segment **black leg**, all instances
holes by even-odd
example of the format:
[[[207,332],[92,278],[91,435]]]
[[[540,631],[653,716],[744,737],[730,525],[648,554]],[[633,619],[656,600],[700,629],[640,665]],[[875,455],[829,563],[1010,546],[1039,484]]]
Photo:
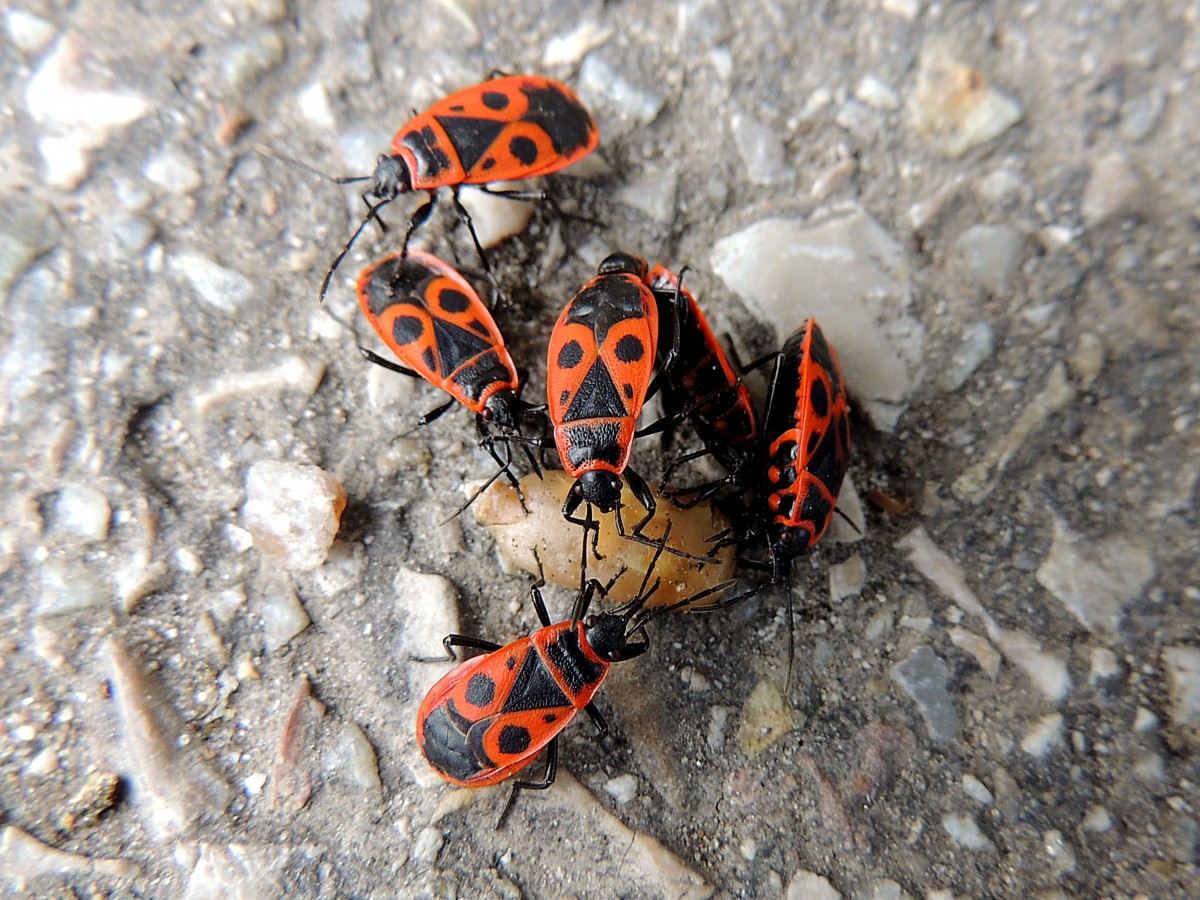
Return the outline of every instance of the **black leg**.
[[[372,219],[377,219],[379,209],[386,205],[391,200],[383,200],[373,205],[367,200],[368,195],[362,195],[367,203],[369,212],[356,229],[342,249],[332,262],[323,279],[319,293],[319,302],[323,303],[329,289],[334,273],[348,254],[356,241]],[[407,247],[407,234],[404,245]],[[410,234],[412,229],[410,224]]]
[[[386,369],[409,377],[418,378],[422,378],[420,373],[396,363],[381,356],[366,348],[360,347],[359,349],[360,353],[365,360]]]
[[[585,713],[590,717],[597,731],[593,738],[598,742],[602,742],[607,737],[609,730],[609,726],[606,720],[595,705],[595,702],[589,702],[584,708]]]
[[[402,258],[407,256],[409,243],[413,233],[429,219],[433,211],[436,200],[436,192],[430,191],[426,202],[415,211],[410,219],[404,238],[401,252]]]
[[[445,650],[445,657],[413,657],[414,661],[429,662],[459,661],[458,657],[454,652],[453,647],[460,647],[466,649],[477,649],[486,652],[493,652],[500,649],[502,645],[483,639],[457,634],[449,634],[444,637],[442,642]]]
[[[502,811],[496,826],[497,830],[501,829],[520,791],[525,790],[545,790],[552,786],[556,778],[558,759],[558,739],[554,738],[548,745],[547,762],[545,773],[542,780],[537,782],[525,780],[514,781],[512,791]]]

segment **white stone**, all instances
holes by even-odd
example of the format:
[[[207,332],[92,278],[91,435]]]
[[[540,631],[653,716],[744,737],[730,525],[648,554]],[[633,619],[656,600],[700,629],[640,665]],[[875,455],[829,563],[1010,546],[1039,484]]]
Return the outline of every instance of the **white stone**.
[[[240,585],[235,587],[222,590],[213,595],[209,603],[211,611],[218,621],[228,624],[245,603],[247,598],[245,588]]]
[[[146,101],[135,94],[98,88],[97,84],[107,80],[102,74],[98,79],[95,61],[88,59],[88,43],[73,35],[64,35],[27,81],[25,96],[26,105],[31,117],[50,132],[39,137],[37,146],[48,166],[47,179],[54,186],[75,187],[87,173],[87,152],[105,144],[114,132],[145,116],[151,110]]]
[[[360,727],[352,722],[348,722],[343,727],[333,748],[329,762],[329,767],[336,771],[344,772],[355,785],[373,797],[378,798],[382,791],[382,784],[379,773],[377,755],[375,749]]]
[[[504,240],[525,230],[533,215],[534,203],[509,199],[490,194],[476,187],[468,186],[460,191],[460,200],[468,212],[480,244],[485,250],[493,248]],[[496,191],[529,189],[528,182],[496,182],[488,186],[490,190]]]
[[[59,850],[38,840],[24,831],[10,825],[0,830],[0,876],[8,880],[18,894],[25,895],[29,886],[27,881],[48,876],[106,876],[120,878],[141,878],[141,867],[127,860],[84,856]],[[28,896],[47,895],[47,890],[44,885],[41,890]]]
[[[258,772],[250,775],[245,778],[243,782],[244,792],[250,797],[254,797],[261,793],[266,784],[267,778],[266,773]]]
[[[226,900],[257,900],[285,895],[283,883],[292,851],[284,845],[254,845],[242,843],[218,844],[202,843],[196,846],[197,853],[180,900],[210,900],[217,897]],[[177,858],[177,862],[186,863],[185,859]]]
[[[943,827],[955,843],[974,851],[988,850],[993,848],[993,844],[981,830],[973,818],[966,814],[952,814],[948,813],[942,816]]]
[[[635,179],[626,183],[617,189],[613,196],[617,202],[642,212],[654,222],[669,223],[675,218],[678,175],[674,170],[656,166],[647,169]]]
[[[324,562],[337,532],[346,501],[345,490],[335,477],[315,466],[273,461],[262,461],[251,466],[246,475],[246,502],[242,510],[243,519],[254,540],[255,546],[267,557],[276,561],[288,570],[308,570],[317,568]]]
[[[637,797],[638,780],[635,775],[627,773],[608,780],[604,786],[605,791],[609,794],[620,804],[627,804]]]
[[[741,110],[733,113],[730,120],[730,131],[733,142],[742,160],[748,180],[753,184],[767,185],[790,179],[795,174],[785,161],[785,146],[778,130]]]
[[[192,402],[198,413],[205,414],[212,406],[243,397],[259,398],[287,390],[295,390],[307,397],[314,393],[324,373],[324,365],[310,362],[300,356],[290,356],[282,359],[275,365],[262,369],[219,376],[193,395]],[[235,549],[248,549],[249,545],[235,525],[224,528],[226,538]]]
[[[1133,727],[1136,732],[1143,733],[1151,731],[1159,725],[1159,719],[1151,710],[1139,705],[1136,709]]]
[[[193,192],[202,186],[203,182],[201,173],[191,158],[177,148],[170,147],[149,161],[144,168],[144,174],[149,181],[174,194],[183,195]]]
[[[1089,808],[1082,822],[1083,828],[1089,831],[1101,833],[1109,831],[1113,826],[1113,821],[1109,813],[1103,806],[1096,805]]]
[[[994,333],[992,327],[986,322],[976,322],[968,327],[964,333],[960,343],[955,349],[941,376],[941,388],[950,393],[960,388],[983,361],[990,356],[994,348]]]
[[[48,45],[55,35],[56,29],[53,23],[27,11],[19,9],[11,9],[5,12],[5,26],[11,41],[21,50],[28,53],[35,53]]]
[[[898,109],[900,105],[900,98],[892,88],[874,75],[867,75],[862,78],[855,88],[854,94],[856,98],[874,108],[889,111]]]
[[[98,542],[107,539],[112,513],[106,494],[94,486],[83,484],[70,484],[58,490],[54,503],[54,523],[62,530],[85,541]]]
[[[842,896],[825,877],[806,870],[798,870],[791,880],[788,886],[785,900],[839,900]]]
[[[263,598],[261,614],[263,625],[263,635],[265,650],[274,651],[285,646],[296,636],[306,629],[311,621],[294,589],[289,584],[268,590]]]
[[[975,225],[965,231],[956,241],[956,248],[971,279],[995,297],[1007,296],[1010,278],[1017,267],[1026,238],[1011,225]]]
[[[921,8],[921,0],[882,0],[881,7],[882,10],[901,17],[910,21],[914,20],[920,12]]]
[[[844,479],[837,498],[837,513],[833,518],[823,540],[829,543],[849,544],[858,542],[864,539],[867,533],[866,515],[852,476],[848,474]]]
[[[643,126],[650,124],[660,113],[666,102],[665,96],[656,90],[633,83],[597,53],[590,53],[584,58],[579,75],[578,90],[583,100],[588,103],[598,100],[621,117]]]
[[[187,282],[200,299],[219,312],[234,313],[245,303],[253,298],[263,296],[260,287],[252,280],[239,272],[221,265],[198,252],[182,251],[168,257],[168,267],[175,276]]]
[[[857,207],[816,225],[794,219],[764,219],[718,241],[710,258],[714,270],[749,306],[774,325],[781,342],[810,315],[815,317],[835,350],[850,392],[880,428],[892,430],[919,381],[924,348],[924,326],[909,313],[912,300],[908,262],[902,247],[869,215]]]
[[[1043,847],[1051,862],[1051,870],[1055,878],[1059,878],[1075,873],[1077,866],[1077,858],[1073,848],[1065,839],[1061,831],[1057,830],[1049,830],[1043,833]]]
[[[25,773],[36,778],[44,778],[58,770],[60,761],[58,754],[53,747],[45,747],[32,758],[24,769]]]
[[[1102,647],[1093,647],[1091,653],[1090,681],[1094,684],[1119,674],[1121,670],[1117,655],[1112,650]]]
[[[1136,212],[1144,193],[1140,178],[1126,157],[1119,152],[1115,151],[1092,161],[1091,174],[1083,192],[1080,209],[1084,224],[1089,228],[1097,226],[1110,219]]]
[[[336,124],[328,93],[323,83],[315,82],[300,90],[297,96],[297,104],[301,115],[316,127],[323,129],[332,130]]]
[[[412,848],[411,856],[414,861],[425,863],[434,863],[441,851],[445,842],[445,837],[442,831],[433,827],[426,827],[418,834]]]
[[[1031,726],[1022,739],[1020,743],[1022,750],[1031,756],[1042,758],[1051,752],[1065,747],[1064,732],[1064,719],[1061,714],[1053,713],[1043,717]]]
[[[1180,645],[1168,647],[1163,650],[1162,657],[1166,667],[1170,684],[1172,705],[1170,711],[1171,719],[1178,727],[1200,722],[1200,648]]]
[[[859,596],[865,583],[867,571],[865,562],[860,554],[856,554],[843,562],[831,565],[829,570],[830,598],[833,603],[837,603],[847,598]]]
[[[406,656],[420,660],[433,660],[446,657],[442,639],[448,634],[461,631],[456,590],[452,582],[441,576],[398,566],[394,580],[397,607],[404,613],[404,627],[400,637],[400,652]],[[443,664],[421,661],[409,666],[410,689],[415,696],[421,696],[454,665],[448,660]]]
[[[601,46],[609,40],[613,32],[609,26],[603,26],[594,20],[586,20],[581,22],[569,33],[551,38],[546,44],[542,58],[542,65],[548,68],[571,66],[578,64],[588,52]]]
[[[1157,568],[1149,550],[1135,544],[1121,533],[1097,541],[1075,533],[1063,520],[1055,516],[1053,541],[1048,553],[1036,573],[1037,581],[1052,594],[1090,631],[1111,636],[1119,634],[1125,606],[1140,596],[1156,575]]]
[[[955,627],[948,630],[948,635],[952,643],[957,647],[973,656],[981,668],[988,677],[994,680],[998,675],[1001,662],[1001,656],[986,639],[966,629],[959,627]]]
[[[964,791],[975,800],[984,805],[992,805],[994,798],[992,792],[977,778],[973,775],[968,773],[963,776],[962,782]]]
[[[916,131],[926,137],[934,148],[951,157],[960,157],[972,148],[991,141],[1020,121],[1023,111],[1015,99],[989,85],[983,74],[958,60],[949,39],[943,34],[935,34],[926,41],[919,58],[916,83],[908,103],[909,116]]]

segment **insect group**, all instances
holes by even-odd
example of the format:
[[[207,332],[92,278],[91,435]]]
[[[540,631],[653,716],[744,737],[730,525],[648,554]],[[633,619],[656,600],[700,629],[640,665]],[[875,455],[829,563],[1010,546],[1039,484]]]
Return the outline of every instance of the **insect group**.
[[[454,634],[443,642],[452,660],[456,648],[483,652],[458,664],[429,691],[417,714],[417,743],[430,765],[449,783],[470,787],[494,784],[518,774],[545,752],[545,772],[540,780],[518,780],[502,819],[519,789],[549,787],[557,766],[557,735],[582,710],[604,735],[608,727],[593,700],[613,663],[644,655],[650,644],[646,624],[663,611],[686,607],[708,611],[727,608],[776,585],[786,585],[789,626],[792,618],[791,563],[818,543],[831,524],[850,453],[849,404],[836,353],[813,318],[802,323],[777,352],[743,366],[715,334],[681,271],[675,272],[627,252],[612,252],[563,308],[547,339],[545,404],[521,399],[527,374],[515,364],[492,312],[466,278],[438,257],[408,248],[413,232],[428,220],[439,188],[447,188],[493,285],[496,281],[458,194],[459,187],[547,175],[577,162],[597,147],[600,129],[569,87],[538,75],[500,76],[450,95],[402,126],[371,175],[342,181],[366,181],[367,214],[332,263],[319,289],[323,300],[335,271],[381,208],[407,192],[426,191],[429,197],[411,216],[400,247],[365,267],[356,283],[361,310],[397,361],[362,351],[370,360],[409,376],[423,378],[450,396],[418,422],[428,424],[458,403],[474,414],[477,442],[519,492],[515,447],[539,478],[544,466],[559,466],[571,481],[560,502],[564,522],[579,526],[582,559],[578,593],[569,619],[554,624],[541,593],[542,577],[530,589],[539,629],[507,645]],[[768,572],[766,584],[723,598],[728,582],[665,603],[647,603],[662,584],[654,570],[664,552],[678,553],[703,565],[707,559],[669,546],[670,523],[656,540],[642,533],[660,507],[654,490],[630,463],[636,440],[689,422],[701,447],[680,454],[667,466],[658,496],[681,508],[714,502],[730,509],[733,527],[708,539],[714,553],[733,544],[744,567]],[[598,559],[598,520],[611,514],[620,537],[656,548],[634,597],[613,610],[589,612],[611,587],[586,576],[589,553]],[[706,455],[725,470],[720,476],[685,486],[673,482],[680,467]],[[769,367],[767,398],[760,412],[743,375]],[[643,408],[657,394],[663,416],[639,429]],[[536,199],[538,191],[496,192],[515,200]],[[789,682],[794,651],[793,628],[789,628]]]

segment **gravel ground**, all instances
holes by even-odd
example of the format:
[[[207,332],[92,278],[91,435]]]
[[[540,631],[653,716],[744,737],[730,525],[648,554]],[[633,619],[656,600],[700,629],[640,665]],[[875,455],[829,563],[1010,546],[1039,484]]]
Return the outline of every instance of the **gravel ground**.
[[[46,896],[831,897],[1184,896],[1197,884],[1200,729],[1197,514],[1200,307],[1198,3],[830,1],[826,2],[394,3],[233,0],[195,4],[32,1],[4,13],[0,155],[0,472],[0,877],[15,894]],[[280,157],[332,174],[366,173],[408,113],[497,69],[548,73],[574,86],[601,122],[600,152],[548,185],[568,217],[545,207],[490,256],[511,302],[497,314],[536,397],[544,388],[545,339],[559,309],[615,247],[694,270],[689,287],[749,357],[768,351],[813,314],[837,347],[856,404],[851,477],[862,501],[862,535],[845,529],[796,566],[798,672],[785,698],[786,629],[778,590],[723,615],[669,617],[655,626],[653,653],[614,670],[599,702],[614,726],[611,747],[596,746],[584,722],[566,731],[558,785],[520,800],[503,831],[493,827],[507,790],[455,791],[440,784],[413,749],[412,712],[439,666],[413,661],[450,629],[507,639],[531,630],[527,575],[501,571],[490,536],[468,514],[441,528],[469,481],[492,470],[461,410],[408,435],[437,392],[363,363],[355,343],[378,347],[354,308],[355,272],[394,243],[415,200],[392,204],[388,236],[369,231],[335,278],[326,313],[315,298],[322,274],[363,210],[356,194]],[[244,509],[251,465],[255,470],[292,531],[284,560]],[[444,209],[419,238],[436,253],[473,260]],[[651,476],[690,439],[640,442],[636,465]],[[547,600],[562,615],[572,596],[556,588]],[[326,558],[332,516],[343,501],[339,532]]]

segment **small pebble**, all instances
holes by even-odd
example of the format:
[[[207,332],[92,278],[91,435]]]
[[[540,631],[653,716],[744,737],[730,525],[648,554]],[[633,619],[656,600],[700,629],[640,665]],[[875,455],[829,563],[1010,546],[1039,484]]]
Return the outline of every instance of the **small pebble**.
[[[251,466],[246,475],[246,502],[242,509],[243,521],[253,537],[255,546],[265,557],[275,560],[288,570],[308,570],[317,568],[324,562],[337,532],[346,501],[346,491],[333,476],[315,466],[273,461],[262,461]]]
[[[34,777],[41,778],[47,777],[58,770],[60,762],[58,753],[51,747],[45,747],[30,760],[25,769],[26,773]]]
[[[601,25],[594,20],[586,20],[581,22],[569,33],[551,38],[546,44],[542,58],[543,67],[552,68],[573,66],[579,63],[587,53],[601,46],[611,38],[613,31],[611,27]]]
[[[200,299],[219,312],[232,313],[254,297],[261,297],[261,292],[252,280],[234,270],[221,265],[197,252],[183,251],[169,257],[168,265],[172,273],[188,283]]]
[[[949,157],[960,157],[973,147],[990,142],[1021,120],[1023,114],[1020,104],[1012,97],[990,86],[983,74],[958,60],[949,39],[940,33],[927,40],[920,54],[915,87],[908,99],[909,115],[915,130],[927,138],[933,147]]]
[[[312,124],[320,129],[332,130],[336,124],[328,93],[323,83],[315,82],[300,90],[297,96],[297,103],[300,113]]]
[[[605,791],[613,797],[618,803],[623,805],[632,801],[637,796],[638,780],[634,774],[624,774],[608,780],[604,786]]]
[[[841,900],[842,894],[836,890],[827,878],[807,870],[798,870],[789,883],[785,900]]]
[[[1085,830],[1101,833],[1108,832],[1113,826],[1113,821],[1109,813],[1103,806],[1096,805],[1089,808],[1082,822],[1082,826]]]
[[[324,365],[310,362],[300,356],[289,356],[269,368],[220,376],[202,389],[193,394],[192,403],[197,412],[204,414],[213,406],[232,400],[245,397],[252,397],[256,399],[290,390],[298,391],[308,398],[315,392],[324,374]],[[233,547],[247,549],[251,545],[244,540],[244,530],[231,525],[224,528],[225,536]]]
[[[914,649],[905,660],[892,667],[892,677],[905,691],[917,705],[932,738],[940,743],[957,740],[959,729],[958,717],[953,699],[949,691],[950,671],[944,660],[937,656],[932,649],[924,644]]]
[[[956,247],[971,278],[993,296],[1002,297],[1007,295],[1009,281],[1020,260],[1025,237],[1010,225],[974,225],[956,239]]]
[[[1094,684],[1120,674],[1121,669],[1117,655],[1110,649],[1102,647],[1094,647],[1091,652],[1091,658],[1090,681]]]
[[[1059,600],[1070,613],[1092,632],[1111,635],[1119,634],[1125,607],[1143,594],[1158,572],[1152,553],[1120,533],[1098,540],[1075,533],[1065,522],[1055,516],[1053,543],[1036,573],[1037,581]]]
[[[1125,102],[1121,109],[1121,119],[1118,132],[1126,141],[1137,142],[1144,140],[1156,127],[1166,106],[1168,98],[1166,90],[1159,86],[1155,86],[1146,93]]]
[[[1031,756],[1039,758],[1045,757],[1053,750],[1065,748],[1064,729],[1064,720],[1062,714],[1054,713],[1045,716],[1038,720],[1026,733],[1020,743],[1022,750]]]
[[[748,179],[753,184],[768,185],[789,179],[795,174],[786,163],[784,143],[778,130],[743,112],[735,112],[730,119],[730,129],[734,144],[743,162]]]
[[[1136,212],[1144,194],[1141,179],[1125,156],[1117,150],[1092,161],[1091,173],[1082,195],[1080,209],[1084,224],[1089,228],[1097,226],[1109,220]]]
[[[379,797],[382,791],[382,784],[379,773],[376,750],[360,727],[354,723],[345,723],[330,756],[330,768],[344,772],[356,786],[374,797]]]
[[[263,597],[261,613],[263,624],[263,635],[265,650],[272,652],[285,646],[295,637],[307,628],[311,621],[294,589],[289,586],[281,586],[267,591]]]
[[[27,53],[35,53],[47,46],[56,34],[56,28],[53,23],[25,10],[11,9],[4,13],[6,30],[15,47]]]
[[[899,109],[901,100],[894,90],[880,79],[872,75],[866,75],[855,87],[854,96],[859,100],[874,108],[889,111]]]
[[[1150,710],[1142,706],[1137,706],[1133,726],[1135,732],[1143,733],[1151,731],[1158,727],[1159,723],[1158,717]]]
[[[710,749],[715,753],[723,749],[726,738],[725,734],[731,709],[730,707],[716,705],[709,707],[709,724],[706,735],[706,742]]]
[[[882,10],[901,17],[909,21],[914,20],[921,11],[921,0],[882,0],[881,7]]]
[[[678,175],[673,169],[655,166],[615,190],[614,198],[617,202],[642,212],[655,222],[662,223],[669,223],[675,218]]]
[[[417,862],[432,863],[437,859],[445,843],[445,837],[442,831],[433,827],[426,827],[418,834],[413,844],[411,858]]]
[[[249,775],[243,781],[244,792],[250,797],[256,796],[262,792],[267,780],[267,774],[260,772]]]
[[[1105,359],[1104,342],[1095,333],[1084,332],[1079,337],[1075,346],[1068,357],[1067,362],[1072,374],[1084,390],[1090,389],[1103,370]]]
[[[58,491],[54,501],[53,518],[55,525],[64,531],[85,541],[98,542],[107,538],[113,511],[104,493],[95,487],[82,484],[66,485]]]
[[[650,124],[659,114],[667,102],[665,96],[652,89],[632,83],[598,53],[592,52],[584,58],[579,75],[579,93],[586,103],[593,98],[602,101],[604,105],[623,117],[631,119],[633,123],[643,126]]]
[[[948,813],[943,816],[942,823],[946,831],[954,842],[970,850],[979,851],[993,849],[993,844],[980,829],[978,825],[972,817],[966,814],[957,815]]]
[[[831,565],[829,569],[830,599],[834,604],[846,599],[860,595],[866,580],[867,571],[865,562],[861,554],[856,554],[843,562]]]
[[[871,616],[863,630],[864,639],[871,644],[880,640],[882,636],[891,630],[894,625],[894,613],[889,609],[885,608],[879,610]]]
[[[201,173],[190,157],[177,148],[168,148],[147,163],[143,171],[146,178],[151,182],[174,194],[183,195],[193,192],[202,186],[203,182]]]
[[[432,657],[445,656],[442,641],[446,634],[460,631],[457,593],[452,582],[442,576],[421,572],[402,565],[397,567],[393,583],[397,606],[405,615],[405,625],[402,634],[402,645],[405,652],[414,657]]]
[[[964,791],[975,800],[984,805],[991,805],[994,799],[993,795],[989,789],[977,778],[973,775],[968,773],[963,776],[962,782]]]
[[[968,326],[962,337],[961,342],[955,349],[941,376],[941,388],[949,393],[962,387],[973,373],[994,351],[994,331],[989,323],[980,321]]]
[[[13,197],[6,200],[4,213],[0,218],[0,298],[7,296],[10,287],[27,271],[32,263],[55,246],[60,236],[60,224],[53,209],[42,201],[26,197]],[[10,356],[5,359],[6,367],[20,365],[21,359]]]
[[[1185,726],[1200,722],[1200,647],[1181,645],[1164,648],[1162,655],[1170,688],[1171,707],[1169,711],[1172,721],[1178,726]]]
[[[971,655],[987,675],[994,680],[998,675],[1001,663],[1001,656],[986,639],[966,629],[959,627],[949,629],[948,635],[955,646]]]
[[[1049,830],[1043,833],[1043,847],[1051,862],[1051,872],[1056,879],[1075,873],[1077,866],[1077,857],[1072,847],[1065,839],[1061,831],[1057,830]]]
[[[839,110],[834,118],[835,123],[851,135],[865,142],[875,140],[882,130],[885,124],[885,119],[878,111],[857,100],[848,100]]]
[[[235,93],[248,89],[265,74],[283,62],[286,54],[286,46],[282,37],[276,30],[264,30],[255,35],[233,41],[224,48],[220,58],[221,74],[227,86]]]
[[[506,239],[525,230],[534,214],[534,203],[506,199],[490,194],[475,187],[467,186],[459,193],[460,200],[470,215],[480,244],[485,250],[493,248]],[[495,182],[488,186],[493,191],[528,189],[529,185],[525,182]]]
[[[865,892],[856,894],[856,899],[869,900],[907,900],[909,896],[897,881],[890,879],[878,879],[871,882]]]
[[[788,733],[797,723],[785,698],[774,684],[764,679],[757,684],[743,705],[742,718],[737,734],[738,743],[747,755],[754,757]]]
[[[757,857],[758,847],[756,840],[752,837],[747,837],[742,839],[739,845],[739,851],[743,858],[748,861],[752,861]]]

